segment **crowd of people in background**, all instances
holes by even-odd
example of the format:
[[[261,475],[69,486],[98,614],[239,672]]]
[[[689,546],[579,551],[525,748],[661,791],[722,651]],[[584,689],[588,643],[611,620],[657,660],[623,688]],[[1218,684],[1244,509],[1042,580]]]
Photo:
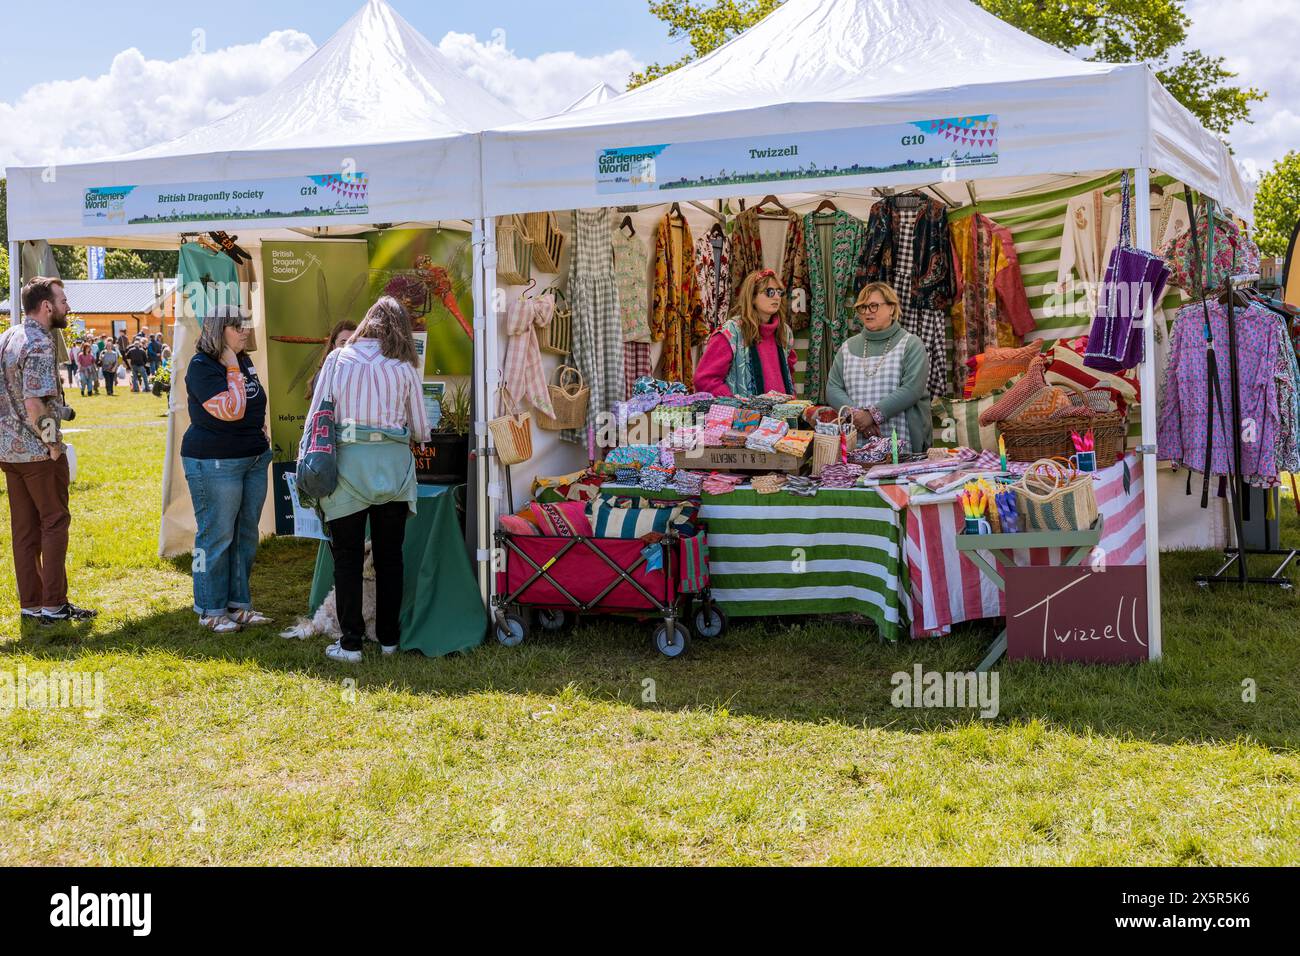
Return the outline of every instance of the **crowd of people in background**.
[[[68,387],[77,386],[82,396],[99,394],[102,379],[105,394],[111,396],[123,376],[129,384],[132,392],[150,391],[157,373],[171,362],[171,347],[165,343],[161,334],[141,332],[129,339],[123,331],[115,338],[104,335],[83,334],[72,343],[65,367]]]

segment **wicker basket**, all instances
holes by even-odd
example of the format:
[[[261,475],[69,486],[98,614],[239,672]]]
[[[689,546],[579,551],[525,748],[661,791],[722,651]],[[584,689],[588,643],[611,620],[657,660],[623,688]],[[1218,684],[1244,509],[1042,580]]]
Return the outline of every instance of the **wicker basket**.
[[[579,369],[563,365],[556,370],[556,383],[548,385],[549,394],[555,413],[553,417],[538,412],[538,427],[551,431],[558,431],[568,429],[581,429],[586,424],[590,393],[590,389],[585,386]]]
[[[532,258],[531,248],[532,242],[525,228],[521,216],[502,217],[498,220],[496,229],[497,261],[497,276],[499,281],[507,285],[524,285],[530,281]]]
[[[532,242],[533,263],[541,273],[558,274],[565,239],[559,228],[557,217],[554,212],[528,213],[525,217],[525,227]]]
[[[556,308],[551,322],[537,331],[540,351],[563,357],[569,355],[572,349],[572,312],[562,294],[557,287],[556,291]]]
[[[504,465],[508,466],[525,462],[532,457],[531,415],[527,413],[518,414],[505,389],[500,389],[499,394],[500,407],[504,414],[489,421],[488,426],[499,461]]]
[[[1099,516],[1092,476],[1050,460],[1040,460],[1035,462],[1020,480],[1013,486],[1016,496],[1021,531],[1076,531],[1090,529]]]
[[[1034,462],[1040,459],[1067,458],[1076,453],[1071,435],[1076,432],[1082,434],[1091,428],[1095,438],[1096,468],[1101,469],[1115,464],[1123,454],[1127,432],[1127,412],[1114,411],[1090,416],[1074,416],[1023,423],[1012,420],[1000,423],[998,427],[1005,441],[1008,460]]]

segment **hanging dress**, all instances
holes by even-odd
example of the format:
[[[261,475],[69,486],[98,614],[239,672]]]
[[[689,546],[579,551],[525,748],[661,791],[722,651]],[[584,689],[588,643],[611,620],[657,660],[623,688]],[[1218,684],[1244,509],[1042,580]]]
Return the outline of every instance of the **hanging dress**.
[[[695,243],[695,267],[705,321],[710,331],[716,331],[727,319],[730,312],[731,290],[730,266],[731,250],[730,240],[724,235],[715,235],[711,229],[709,234],[702,237]]]
[[[621,227],[616,227],[611,234],[611,242],[622,326],[624,361],[625,398],[632,398],[634,381],[650,373],[650,351],[651,335],[649,322],[648,263],[644,246],[636,236],[629,237]]]
[[[682,382],[689,391],[692,387],[694,366],[693,348],[708,337],[693,259],[693,242],[689,226],[684,218],[673,218],[670,211],[661,219],[656,232],[653,301],[651,328],[654,339],[664,342],[660,362],[660,377],[670,382]]]
[[[572,351],[574,362],[590,391],[587,426],[594,426],[596,415],[612,411],[617,402],[624,400],[623,330],[610,244],[610,209],[575,210],[568,288],[572,311]],[[561,436],[568,441],[586,442],[586,432],[564,431]]]
[[[854,331],[854,303],[857,291],[854,287],[855,266],[866,245],[866,223],[843,210],[830,213],[812,213],[803,218],[809,288],[809,339],[807,368],[803,391],[805,397],[816,402],[822,401],[826,380],[838,350]]]
[[[770,267],[779,275],[787,291],[791,328],[797,331],[807,327],[807,258],[803,220],[796,212],[790,212],[785,222],[762,215],[757,206],[743,211],[735,217],[731,237],[731,299],[735,299],[744,280],[754,271]],[[764,242],[762,233],[764,222],[783,230],[783,237],[778,241]]]

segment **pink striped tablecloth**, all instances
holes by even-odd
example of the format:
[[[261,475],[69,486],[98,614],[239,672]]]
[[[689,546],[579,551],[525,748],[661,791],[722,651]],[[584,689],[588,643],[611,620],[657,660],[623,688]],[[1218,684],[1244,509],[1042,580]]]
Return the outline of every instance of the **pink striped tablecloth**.
[[[911,631],[913,638],[946,634],[954,623],[1005,615],[1003,594],[955,547],[955,539],[964,525],[964,515],[955,495],[909,494],[905,485],[879,487],[888,500],[906,511],[905,560],[907,564],[910,592],[902,595],[911,619]],[[1140,456],[1130,452],[1124,460],[1097,473],[1094,481],[1099,510],[1106,523],[1100,546],[1109,565],[1141,565],[1145,563],[1143,474]],[[1013,552],[1017,564],[1035,566],[1060,564],[1063,548],[1035,548]],[[1129,467],[1129,492],[1124,492],[1124,463]]]

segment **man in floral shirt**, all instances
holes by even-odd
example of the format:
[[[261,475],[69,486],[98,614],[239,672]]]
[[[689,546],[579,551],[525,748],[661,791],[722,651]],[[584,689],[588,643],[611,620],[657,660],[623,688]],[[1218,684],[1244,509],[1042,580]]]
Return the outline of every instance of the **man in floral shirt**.
[[[68,307],[62,283],[56,278],[36,277],[23,287],[21,299],[25,320],[0,335],[0,469],[5,476],[11,516],[13,554],[22,615],[45,623],[88,619],[96,613],[68,603],[65,561],[69,534],[69,468],[59,426],[65,411],[53,336],[66,327]]]

